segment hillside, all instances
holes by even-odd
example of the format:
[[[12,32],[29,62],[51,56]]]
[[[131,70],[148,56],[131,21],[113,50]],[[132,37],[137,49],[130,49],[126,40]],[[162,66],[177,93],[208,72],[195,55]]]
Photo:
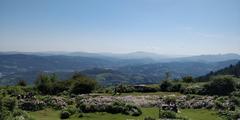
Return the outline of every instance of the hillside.
[[[196,80],[201,81],[208,81],[210,77],[220,75],[231,75],[235,77],[240,77],[240,60],[239,62],[235,64],[231,64],[231,65],[222,69],[218,70],[214,72],[212,71],[207,74],[203,76],[201,76],[197,78],[196,79]]]
[[[173,79],[177,79],[186,76],[190,76],[188,75],[195,77],[207,74],[208,72],[221,69],[231,64],[233,64],[237,63],[237,60],[228,60],[230,61],[218,62],[209,63],[191,62],[175,62],[163,63],[159,63],[140,65],[136,65],[120,67],[116,69],[105,69],[97,68],[85,70],[80,73],[82,73],[95,78],[97,80],[104,85],[109,85],[121,83],[140,84],[146,84],[159,83],[159,81],[164,79],[165,78],[165,74],[166,72],[170,72]]]
[[[196,77],[206,74],[211,71],[215,71],[230,65],[230,64],[234,64],[239,60],[230,60],[219,62],[191,62],[187,61],[175,62],[157,62],[149,58],[144,58],[140,59],[141,54],[147,56],[146,53],[139,53],[138,51],[137,55],[139,59],[129,59],[127,56],[126,59],[100,56],[95,54],[81,53],[74,53],[66,55],[54,55],[39,53],[35,53],[36,55],[32,55],[33,53],[20,54],[8,53],[1,53],[0,58],[0,85],[15,84],[17,81],[22,79],[27,81],[29,83],[33,83],[36,78],[36,76],[43,72],[55,73],[63,80],[69,78],[73,73],[77,71],[81,71],[85,74],[91,76],[95,78],[105,85],[110,85],[121,82],[124,83],[138,84],[143,83],[147,84],[152,83],[157,83],[164,78],[166,72],[171,72],[172,78],[180,78],[184,76],[189,75]],[[149,57],[153,55],[150,53]],[[82,55],[84,56],[77,56]]]

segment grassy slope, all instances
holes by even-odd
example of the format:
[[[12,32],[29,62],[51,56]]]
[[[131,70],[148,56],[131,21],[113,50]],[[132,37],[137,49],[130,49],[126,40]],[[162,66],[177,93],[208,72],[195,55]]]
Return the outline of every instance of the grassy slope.
[[[183,110],[182,110],[180,114],[184,116],[185,116],[191,120],[222,120],[217,114],[215,111],[213,111],[202,109],[185,109]]]
[[[129,119],[134,120],[142,120],[145,118],[143,117],[149,116],[157,118],[158,116],[158,109],[156,108],[143,108],[143,114],[140,116],[136,117],[119,114],[100,113],[90,113],[84,114],[84,116],[83,118],[79,118],[76,116],[72,116],[70,120],[80,120],[78,119],[85,120],[125,120]],[[216,112],[208,110],[200,109],[196,110],[190,109],[184,109],[186,110],[181,110],[181,113],[178,114],[186,117],[189,118],[191,119],[189,120],[220,120],[222,119],[217,116]],[[47,110],[44,110],[36,112],[30,112],[31,116],[37,120],[59,120],[59,111],[54,111],[50,109],[45,109]]]

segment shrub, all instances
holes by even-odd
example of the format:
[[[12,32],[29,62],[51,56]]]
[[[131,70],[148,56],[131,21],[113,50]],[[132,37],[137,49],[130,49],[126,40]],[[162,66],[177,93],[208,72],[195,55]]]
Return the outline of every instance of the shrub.
[[[160,89],[158,87],[154,87],[144,86],[135,86],[134,89],[135,92],[156,92]]]
[[[168,103],[166,104],[175,103],[176,101],[176,97],[174,96],[167,96],[165,97],[164,98],[164,102]]]
[[[23,120],[28,120],[33,120],[33,118],[31,118],[29,114],[26,112],[22,110],[18,109],[14,110],[14,111],[12,115],[14,119],[15,118],[14,120],[22,120],[22,119],[19,118],[23,118]]]
[[[70,113],[70,115],[73,115],[78,112],[78,109],[77,108],[72,106],[69,106],[63,110],[66,111]]]
[[[19,80],[17,84],[17,86],[27,86],[27,84],[25,80]]]
[[[78,116],[80,118],[84,116],[81,112]]]
[[[183,82],[190,83],[194,81],[192,77],[193,76],[186,76],[182,78]]]
[[[229,100],[230,102],[237,106],[240,106],[240,98],[239,97],[231,96]]]
[[[4,106],[3,97],[0,96],[0,120],[4,120],[8,113],[5,109]]]
[[[125,114],[127,115],[138,116],[142,114],[142,112],[140,108],[134,105],[127,104],[123,102],[117,101],[113,102],[113,103],[109,105],[110,104],[97,104],[95,103],[91,104],[87,103],[87,104],[80,102],[77,103],[77,108],[79,108],[81,112],[86,112],[84,113],[93,112],[106,112],[114,114],[119,113]]]
[[[29,101],[21,101],[19,104],[19,108],[23,110],[32,111],[36,111],[44,109],[46,105],[43,101],[35,100],[31,100]]]
[[[173,119],[177,118],[176,113],[172,111],[167,111],[169,110],[165,111],[161,111],[159,117],[162,118],[168,118]]]
[[[4,98],[3,100],[3,104],[5,108],[9,111],[12,111],[16,108],[17,104],[17,100],[14,98],[6,97],[8,98]]]
[[[157,120],[155,118],[151,117],[145,117],[144,120]]]
[[[127,115],[138,116],[142,114],[142,113],[141,109],[136,106],[128,104],[126,105],[125,105],[123,110],[122,113]]]
[[[220,101],[217,100],[213,103],[215,103],[215,108],[217,109],[224,110],[228,108]]]
[[[55,97],[49,96],[47,96],[43,98],[44,103],[45,102],[48,107],[51,107],[58,110],[65,108],[67,105],[67,103],[66,103],[64,98],[62,97],[57,97],[53,96]]]
[[[66,119],[70,117],[71,114],[67,111],[62,111],[60,114],[60,118],[62,119]]]
[[[240,97],[240,91],[238,89],[237,91],[233,91],[231,94],[231,96],[233,96]]]
[[[90,78],[85,76],[80,75],[78,76],[73,77],[74,79],[73,85],[72,86],[70,92],[74,94],[84,94],[91,93],[92,90],[94,90],[97,84],[96,80]]]
[[[181,90],[182,86],[183,85],[179,83],[175,83],[175,85],[174,83],[170,89],[171,92],[179,92]]]
[[[228,95],[235,90],[235,82],[234,82],[232,77],[222,76],[224,77],[220,76],[219,77],[215,77],[211,79],[213,80],[208,84],[207,84],[203,87],[205,88],[207,92],[206,94],[213,95]]]
[[[163,91],[170,91],[170,90],[173,85],[169,80],[163,80],[160,84],[160,90]]]
[[[223,116],[226,120],[238,120],[236,119],[240,118],[240,111],[238,110],[234,111],[230,111],[226,110],[228,111],[220,111],[219,114]]]
[[[115,94],[116,92],[121,93],[127,93],[134,92],[135,89],[131,86],[127,85],[125,85],[121,84],[117,86],[113,89],[115,89]]]
[[[203,90],[203,88],[199,86],[190,86],[186,87],[182,87],[180,91],[181,93],[186,94],[200,94],[204,93]]]
[[[61,92],[57,90],[59,89],[57,85],[56,86],[57,78],[56,74],[40,74],[35,82],[35,85],[38,91],[39,91],[43,94],[47,94],[54,95],[59,92]],[[55,88],[57,87],[58,89]]]
[[[24,92],[22,88],[18,86],[9,86],[5,88],[8,95],[15,96],[16,96],[20,94],[24,94]]]

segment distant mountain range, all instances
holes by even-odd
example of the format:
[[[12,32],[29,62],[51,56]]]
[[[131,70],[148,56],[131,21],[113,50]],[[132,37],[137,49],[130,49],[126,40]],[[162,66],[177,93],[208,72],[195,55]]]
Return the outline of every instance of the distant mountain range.
[[[8,55],[21,54],[28,55],[47,56],[73,56],[93,58],[112,59],[142,59],[149,60],[157,62],[165,62],[180,61],[199,62],[216,62],[229,60],[236,59],[240,59],[240,55],[235,53],[222,54],[204,55],[186,56],[188,55],[162,55],[154,53],[148,52],[139,51],[131,53],[122,54],[108,53],[98,53],[78,52],[17,52],[11,51],[13,52],[0,52],[0,55]]]
[[[35,53],[27,52],[0,52],[0,84],[15,84],[18,80],[22,79],[27,80],[30,84],[35,80],[37,75],[42,72],[56,72],[61,79],[67,79],[72,73],[76,71],[80,71],[88,75],[92,76],[101,81],[102,84],[113,84],[118,82],[139,83],[154,83],[159,82],[159,80],[163,79],[165,72],[171,72],[173,78],[178,78],[186,75],[199,76],[203,75],[211,71],[214,71],[223,68],[232,64],[236,64],[240,59],[240,55],[236,54],[209,55],[205,55],[185,57],[177,57],[160,55],[152,53],[142,52],[138,52],[126,54],[93,53],[77,52],[41,52]],[[91,73],[90,75],[89,71],[99,71],[95,74]]]

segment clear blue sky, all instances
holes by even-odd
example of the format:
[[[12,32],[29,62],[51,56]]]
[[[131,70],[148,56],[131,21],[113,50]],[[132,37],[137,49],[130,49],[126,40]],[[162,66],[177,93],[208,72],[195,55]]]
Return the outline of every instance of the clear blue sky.
[[[161,54],[207,54],[230,53],[240,53],[240,0],[0,0],[0,51],[76,51],[99,52],[128,53],[126,52],[142,51],[153,52]]]

